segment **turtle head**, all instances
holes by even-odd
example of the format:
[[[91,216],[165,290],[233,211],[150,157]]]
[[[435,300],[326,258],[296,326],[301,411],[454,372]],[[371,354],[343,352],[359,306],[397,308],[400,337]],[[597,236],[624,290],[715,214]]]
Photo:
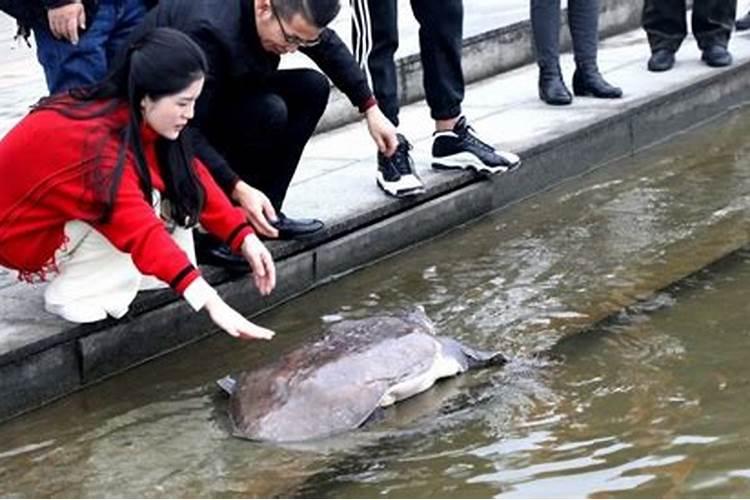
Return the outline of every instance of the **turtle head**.
[[[501,366],[507,363],[508,359],[502,353],[476,349],[449,337],[440,336],[438,339],[442,346],[444,354],[452,357],[460,363],[464,370],[494,366]]]

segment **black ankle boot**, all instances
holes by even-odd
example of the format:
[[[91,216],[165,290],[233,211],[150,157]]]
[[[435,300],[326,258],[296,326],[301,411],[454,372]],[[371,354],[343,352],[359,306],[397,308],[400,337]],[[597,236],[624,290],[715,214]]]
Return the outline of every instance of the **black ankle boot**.
[[[612,85],[606,82],[597,68],[593,66],[594,67],[577,68],[574,73],[573,78],[573,91],[576,96],[592,96],[598,98],[620,98],[623,94],[621,88]]]
[[[559,66],[552,68],[540,68],[539,79],[539,98],[550,105],[566,105],[571,104],[573,98],[570,92],[565,85],[561,74]]]

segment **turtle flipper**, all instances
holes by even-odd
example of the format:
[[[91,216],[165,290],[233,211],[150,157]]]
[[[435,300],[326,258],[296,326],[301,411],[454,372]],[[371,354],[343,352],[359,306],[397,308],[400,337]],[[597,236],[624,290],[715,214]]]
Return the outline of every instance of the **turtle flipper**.
[[[229,375],[216,381],[216,383],[219,387],[221,389],[227,394],[231,396],[234,392],[237,382],[235,378]]]
[[[508,359],[499,352],[485,351],[473,348],[451,338],[442,336],[437,338],[442,345],[445,353],[455,358],[462,366],[464,370],[492,366],[501,366],[507,363]]]

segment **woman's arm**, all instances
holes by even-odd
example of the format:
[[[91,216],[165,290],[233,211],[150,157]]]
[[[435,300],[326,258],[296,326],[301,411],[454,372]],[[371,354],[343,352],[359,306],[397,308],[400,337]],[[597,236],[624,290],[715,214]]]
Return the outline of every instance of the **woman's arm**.
[[[234,337],[270,339],[274,333],[250,322],[225,303],[214,289],[201,277],[199,272],[190,262],[187,256],[175,242],[167,231],[163,222],[156,214],[153,208],[146,202],[133,169],[126,166],[110,220],[105,223],[93,222],[93,227],[104,235],[115,247],[124,252],[130,254],[136,267],[144,274],[153,275],[167,283],[185,298],[196,311],[205,307],[215,324]]]
[[[232,205],[228,198],[216,183],[206,168],[198,159],[194,163],[198,177],[204,188],[205,194],[205,203],[201,214],[200,221],[204,228],[228,244],[235,253],[242,253],[248,261],[253,272],[253,278],[256,286],[263,296],[269,294],[275,286],[276,279],[275,268],[271,254],[254,233],[252,226],[246,222],[244,211]]]

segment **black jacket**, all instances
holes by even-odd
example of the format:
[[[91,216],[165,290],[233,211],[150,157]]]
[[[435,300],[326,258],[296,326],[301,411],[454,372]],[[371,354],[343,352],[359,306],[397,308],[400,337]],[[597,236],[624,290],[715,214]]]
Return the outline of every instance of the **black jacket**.
[[[227,193],[231,193],[239,178],[226,161],[214,148],[206,137],[205,131],[210,130],[211,123],[221,119],[223,106],[231,105],[231,101],[222,104],[221,98],[244,91],[252,92],[253,88],[262,88],[264,81],[278,70],[280,59],[278,55],[268,52],[262,47],[256,26],[253,0],[160,0],[158,6],[151,11],[139,29],[146,30],[155,27],[171,27],[185,32],[199,44],[206,54],[209,64],[209,70],[203,90],[196,106],[196,113],[192,123],[195,149],[198,156],[207,166],[219,184]],[[299,49],[315,62],[337,87],[341,89],[355,106],[362,107],[372,96],[366,77],[349,50],[333,30],[324,28],[321,35],[321,43],[313,47]]]

